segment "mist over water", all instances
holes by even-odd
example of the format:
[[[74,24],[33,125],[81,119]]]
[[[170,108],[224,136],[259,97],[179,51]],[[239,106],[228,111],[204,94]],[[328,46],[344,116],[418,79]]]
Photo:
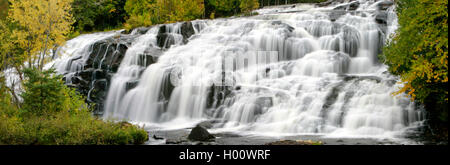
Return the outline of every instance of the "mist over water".
[[[424,117],[421,109],[405,96],[391,96],[400,86],[398,77],[390,75],[386,66],[378,61],[378,56],[384,43],[395,30],[397,25],[393,5],[389,10],[387,27],[381,27],[375,20],[377,2],[360,0],[360,6],[354,11],[346,12],[334,20],[332,7],[319,8],[312,5],[298,5],[294,8],[271,8],[257,10],[261,14],[254,16],[223,19],[191,21],[195,33],[187,41],[183,41],[180,23],[165,25],[170,37],[162,47],[158,45],[157,36],[162,25],[153,26],[144,34],[130,33],[137,36],[131,43],[117,71],[112,77],[104,104],[103,118],[123,120],[166,128],[180,128],[189,127],[201,121],[210,120],[214,123],[211,132],[233,132],[276,136],[304,134],[311,135],[325,135],[331,137],[394,137],[402,135],[406,129],[419,125]],[[95,42],[114,35],[121,32],[112,32],[81,36],[67,42],[65,50],[70,57],[61,57],[54,65],[60,73],[70,73],[83,68],[83,61],[76,63],[72,62],[75,56],[82,60],[88,53],[88,47]],[[152,60],[157,62],[146,67],[147,60]],[[157,56],[146,56],[155,52],[159,52]],[[130,88],[130,83],[136,84]]]

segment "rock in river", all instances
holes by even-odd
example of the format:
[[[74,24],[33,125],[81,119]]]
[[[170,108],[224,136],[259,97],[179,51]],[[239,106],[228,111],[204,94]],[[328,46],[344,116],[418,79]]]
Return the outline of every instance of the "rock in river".
[[[196,141],[209,141],[214,139],[215,137],[209,133],[206,129],[202,127],[197,125],[198,126],[194,127],[188,137],[189,140]]]

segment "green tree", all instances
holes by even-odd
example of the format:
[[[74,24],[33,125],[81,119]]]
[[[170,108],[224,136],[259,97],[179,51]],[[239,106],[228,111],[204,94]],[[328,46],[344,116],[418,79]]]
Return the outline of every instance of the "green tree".
[[[406,93],[412,98],[424,104],[433,121],[440,121],[447,122],[448,114],[447,106],[448,102],[448,26],[447,22],[448,18],[448,12],[447,10],[448,0],[399,0],[397,10],[399,21],[399,27],[393,39],[384,50],[384,56],[385,62],[389,67],[390,72],[400,76],[404,85],[399,91],[393,94]]]
[[[95,28],[95,24],[96,18],[98,15],[97,10],[99,9],[99,5],[97,4],[96,0],[74,0],[72,4],[72,8],[73,16],[76,21],[75,20],[74,26],[77,31],[89,31],[94,29]]]
[[[256,0],[241,0],[240,4],[239,8],[240,6],[241,11],[247,13],[252,11],[253,10],[257,9],[259,6],[259,2]]]
[[[124,8],[126,1],[127,0],[97,0],[96,4],[97,4],[98,8],[96,9],[97,15],[95,19],[95,26],[97,30],[101,30],[114,28],[122,26],[122,25],[125,21],[127,14]]]
[[[239,12],[240,1],[238,0],[207,0],[207,5],[213,6],[212,7],[212,12],[216,17],[229,16],[236,14]],[[209,13],[211,12],[206,12]]]
[[[155,0],[127,0],[124,8],[126,12],[129,16],[124,25],[126,29],[131,29],[136,27],[145,26],[149,26],[157,22],[156,18],[154,18],[155,16],[155,8],[154,3],[155,5]]]
[[[69,88],[65,86],[61,75],[53,76],[55,73],[53,69],[50,70],[40,71],[33,69],[28,68],[24,70],[25,77],[24,88],[25,92],[21,94],[23,101],[23,113],[28,115],[31,114],[39,116],[53,114],[60,111],[69,111],[76,110],[80,109],[82,104],[81,99],[75,98],[80,96],[76,95],[74,90]]]

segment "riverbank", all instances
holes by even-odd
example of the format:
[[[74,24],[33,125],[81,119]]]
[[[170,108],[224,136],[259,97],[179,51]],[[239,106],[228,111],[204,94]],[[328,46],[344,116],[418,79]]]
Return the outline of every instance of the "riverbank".
[[[166,130],[155,128],[147,128],[149,135],[149,140],[144,144],[151,145],[266,145],[270,143],[285,141],[304,141],[321,142],[321,145],[416,145],[423,144],[423,142],[413,141],[416,139],[409,139],[369,138],[332,138],[320,135],[304,135],[282,136],[276,136],[268,137],[270,136],[252,135],[244,135],[237,133],[230,132],[216,133],[211,133],[216,137],[214,141],[205,142],[195,141],[189,141],[187,138],[189,135],[191,129],[189,128],[182,129]],[[281,143],[275,143],[278,144],[283,144]]]

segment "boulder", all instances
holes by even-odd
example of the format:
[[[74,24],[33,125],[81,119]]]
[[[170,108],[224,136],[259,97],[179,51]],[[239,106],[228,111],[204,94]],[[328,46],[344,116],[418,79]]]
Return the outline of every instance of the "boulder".
[[[360,3],[357,1],[353,1],[355,2],[351,2],[348,6],[347,10],[349,10],[353,11],[357,9],[359,7]]]
[[[188,39],[193,35],[195,34],[195,31],[191,22],[184,22],[181,26],[181,34],[183,37],[183,42],[186,43],[187,43]]]
[[[204,121],[202,122],[197,124],[197,126],[203,127],[204,128],[209,129],[213,127],[213,125],[211,121]]]
[[[201,126],[198,125],[192,129],[188,137],[189,140],[196,141],[210,141],[214,139],[215,139],[215,137],[209,133],[206,129]]]

